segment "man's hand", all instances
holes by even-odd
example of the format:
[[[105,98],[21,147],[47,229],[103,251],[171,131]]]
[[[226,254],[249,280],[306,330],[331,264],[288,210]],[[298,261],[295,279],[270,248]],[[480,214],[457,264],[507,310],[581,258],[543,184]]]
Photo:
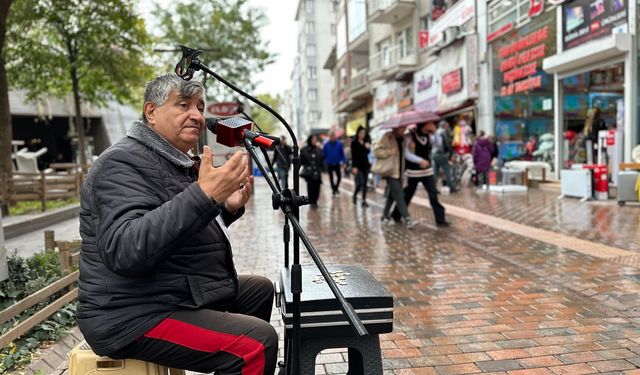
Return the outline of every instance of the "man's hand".
[[[227,210],[231,213],[235,213],[239,209],[245,205],[251,196],[254,180],[254,176],[250,176],[247,178],[247,182],[242,189],[235,191],[225,202],[225,206]]]
[[[358,169],[357,167],[353,167],[351,171],[352,173],[352,174],[356,175],[358,173]]]
[[[201,164],[199,172],[198,184],[202,190],[208,197],[214,199],[217,203],[226,202],[229,197],[247,184],[249,175],[249,166],[247,160],[240,151],[237,152],[220,167],[213,167],[213,157],[210,147],[205,145],[203,151]]]
[[[420,168],[425,169],[429,168],[430,164],[430,162],[426,160],[421,160],[419,166],[420,164]]]

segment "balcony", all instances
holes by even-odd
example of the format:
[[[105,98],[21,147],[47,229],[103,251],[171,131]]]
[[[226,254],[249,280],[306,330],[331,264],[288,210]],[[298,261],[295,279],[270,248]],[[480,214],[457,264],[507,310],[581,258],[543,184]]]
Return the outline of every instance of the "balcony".
[[[417,55],[414,47],[403,48],[399,44],[389,49],[381,51],[371,55],[369,68],[370,72],[370,80],[385,80],[394,76],[400,72],[416,70],[417,62]]]
[[[349,93],[350,99],[358,100],[366,98],[371,95],[370,91],[369,78],[369,73],[368,68],[359,72],[351,78],[351,84],[349,88]]]
[[[349,52],[368,54],[369,48],[369,31],[365,31],[360,34],[353,40],[349,42]]]
[[[416,10],[416,5],[415,0],[368,0],[368,14],[369,22],[376,23],[380,23],[393,24],[398,22],[413,14]]]

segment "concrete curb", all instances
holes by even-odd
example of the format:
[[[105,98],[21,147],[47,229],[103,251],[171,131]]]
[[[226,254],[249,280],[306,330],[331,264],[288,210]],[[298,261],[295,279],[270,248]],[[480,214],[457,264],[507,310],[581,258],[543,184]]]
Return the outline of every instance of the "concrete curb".
[[[45,212],[37,215],[30,216],[22,220],[3,225],[4,236],[5,240],[11,239],[24,234],[36,231],[38,230],[65,220],[71,219],[79,216],[80,208],[80,203],[62,208],[52,211]]]

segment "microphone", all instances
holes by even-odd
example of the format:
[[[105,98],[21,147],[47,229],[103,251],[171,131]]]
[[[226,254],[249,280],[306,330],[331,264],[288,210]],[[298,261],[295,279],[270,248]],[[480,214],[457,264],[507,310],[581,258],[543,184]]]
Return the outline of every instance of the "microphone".
[[[250,140],[253,145],[269,150],[273,150],[279,142],[277,138],[252,131],[252,122],[246,119],[239,117],[231,117],[227,118],[207,118],[205,121],[207,128],[217,136],[217,143],[230,147],[242,146],[245,138]]]

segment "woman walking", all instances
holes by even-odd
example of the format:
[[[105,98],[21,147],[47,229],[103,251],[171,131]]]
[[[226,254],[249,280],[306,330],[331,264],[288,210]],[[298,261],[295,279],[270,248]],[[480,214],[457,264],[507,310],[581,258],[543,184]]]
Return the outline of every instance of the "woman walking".
[[[317,203],[320,191],[320,186],[322,182],[321,175],[324,163],[323,151],[318,146],[317,135],[312,135],[307,138],[306,146],[301,149],[301,159],[302,169],[299,175],[307,181],[308,197],[312,208],[317,208],[318,204]]]
[[[352,172],[355,176],[355,189],[352,198],[353,203],[356,204],[358,192],[362,191],[362,206],[367,207],[368,205],[366,201],[367,187],[367,183],[370,166],[368,155],[370,150],[370,142],[365,128],[361,126],[357,130],[356,134],[351,144],[352,168]]]

